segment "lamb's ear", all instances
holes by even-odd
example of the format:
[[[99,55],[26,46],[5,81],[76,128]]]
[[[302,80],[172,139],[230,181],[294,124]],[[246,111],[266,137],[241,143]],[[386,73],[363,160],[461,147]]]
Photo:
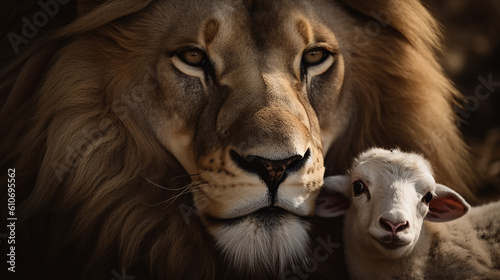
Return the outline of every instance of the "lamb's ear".
[[[470,209],[470,205],[456,192],[446,186],[440,184],[436,184],[436,190],[435,192],[437,196],[433,197],[429,204],[429,211],[425,219],[430,221],[437,222],[444,222],[456,219],[461,217],[468,213]]]
[[[334,217],[339,216],[345,213],[349,206],[350,202],[348,198],[349,196],[350,176],[345,176],[339,175],[324,178],[324,185],[317,199],[316,204],[315,211],[315,215],[321,217]]]

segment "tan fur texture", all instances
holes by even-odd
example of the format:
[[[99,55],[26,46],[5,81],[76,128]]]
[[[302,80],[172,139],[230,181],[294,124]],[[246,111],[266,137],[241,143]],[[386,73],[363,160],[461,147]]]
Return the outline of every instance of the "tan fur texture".
[[[355,155],[372,146],[418,151],[425,155],[435,168],[436,181],[450,186],[470,201],[474,199],[474,181],[467,149],[455,125],[456,117],[451,107],[459,96],[435,59],[441,50],[438,24],[418,1],[335,1],[331,0],[293,1],[139,1],[79,1],[79,16],[70,24],[34,41],[3,68],[1,90],[8,98],[1,112],[2,170],[15,166],[17,173],[17,191],[22,225],[19,231],[20,248],[25,254],[20,257],[19,268],[37,279],[54,275],[68,277],[78,275],[83,279],[111,279],[114,271],[144,279],[199,279],[289,277],[290,268],[303,266],[309,247],[307,232],[313,226],[307,217],[311,216],[323,176],[344,173]],[[249,172],[241,164],[256,158],[279,162],[295,157],[301,158],[300,169],[288,172],[273,195],[262,174]],[[325,62],[305,69],[301,66],[302,54],[314,46],[332,53]],[[188,65],[179,57],[192,49],[205,51],[209,63],[202,67]],[[279,214],[255,212],[270,206],[281,208]],[[29,270],[30,265],[42,271]]]

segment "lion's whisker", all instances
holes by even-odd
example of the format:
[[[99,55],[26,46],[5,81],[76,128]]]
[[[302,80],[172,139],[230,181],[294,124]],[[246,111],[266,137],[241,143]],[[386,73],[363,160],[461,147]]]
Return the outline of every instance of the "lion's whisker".
[[[203,196],[203,192],[199,189],[196,187],[200,185],[206,182],[199,180],[198,180],[184,186],[180,188],[173,189],[164,187],[153,182],[146,178],[145,178],[148,182],[159,188],[171,191],[180,191],[179,193],[160,202],[154,204],[150,204],[148,203],[143,201],[144,205],[153,207],[158,206],[163,204],[167,204],[166,207],[170,206],[176,199],[190,192],[201,192]]]
[[[194,177],[198,177],[199,176],[204,172],[206,171],[201,171],[198,173],[188,174],[180,175],[176,176],[171,179],[171,182],[174,182],[175,180],[182,179],[188,177],[191,179]]]
[[[170,191],[177,191],[182,190],[188,186],[189,186],[189,185],[178,188],[168,188],[160,185],[143,176],[143,178],[151,184],[159,188]]]
[[[180,193],[164,201],[163,203],[167,203],[166,207],[170,206],[176,199],[185,194],[193,190],[190,189],[195,187],[193,186],[195,185],[199,182],[193,182],[185,187]]]

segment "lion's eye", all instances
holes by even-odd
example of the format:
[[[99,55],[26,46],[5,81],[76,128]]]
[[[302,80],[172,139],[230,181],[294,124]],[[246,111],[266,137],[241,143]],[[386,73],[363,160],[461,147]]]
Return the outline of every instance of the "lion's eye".
[[[201,66],[206,60],[206,56],[205,52],[202,51],[197,49],[191,49],[193,50],[189,50],[181,52],[177,55],[183,62],[189,65],[197,67]]]
[[[423,202],[427,204],[429,204],[433,197],[432,193],[431,192],[427,192],[429,193],[426,193],[422,199]]]
[[[302,57],[303,63],[307,66],[313,66],[321,63],[325,61],[326,59],[330,54],[329,52],[322,48],[315,48],[304,52],[303,57],[303,59]]]
[[[332,52],[325,48],[321,47],[313,47],[303,52],[301,61],[301,65],[302,73],[312,77],[320,75],[326,71],[334,64],[335,60],[335,56]]]

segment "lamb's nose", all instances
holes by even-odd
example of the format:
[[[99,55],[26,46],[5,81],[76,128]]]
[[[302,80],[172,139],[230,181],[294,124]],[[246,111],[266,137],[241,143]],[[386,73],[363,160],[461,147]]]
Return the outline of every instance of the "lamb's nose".
[[[310,154],[308,149],[304,155],[296,155],[280,160],[272,160],[257,156],[253,156],[251,155],[244,158],[234,151],[230,152],[231,157],[235,163],[237,163],[239,167],[247,171],[258,175],[266,184],[273,202],[279,186],[285,179],[287,174],[298,170],[303,167]]]
[[[390,221],[384,218],[380,218],[379,222],[382,227],[383,228],[388,231],[394,234],[397,232],[399,232],[409,227],[409,223],[408,221],[393,223]]]

